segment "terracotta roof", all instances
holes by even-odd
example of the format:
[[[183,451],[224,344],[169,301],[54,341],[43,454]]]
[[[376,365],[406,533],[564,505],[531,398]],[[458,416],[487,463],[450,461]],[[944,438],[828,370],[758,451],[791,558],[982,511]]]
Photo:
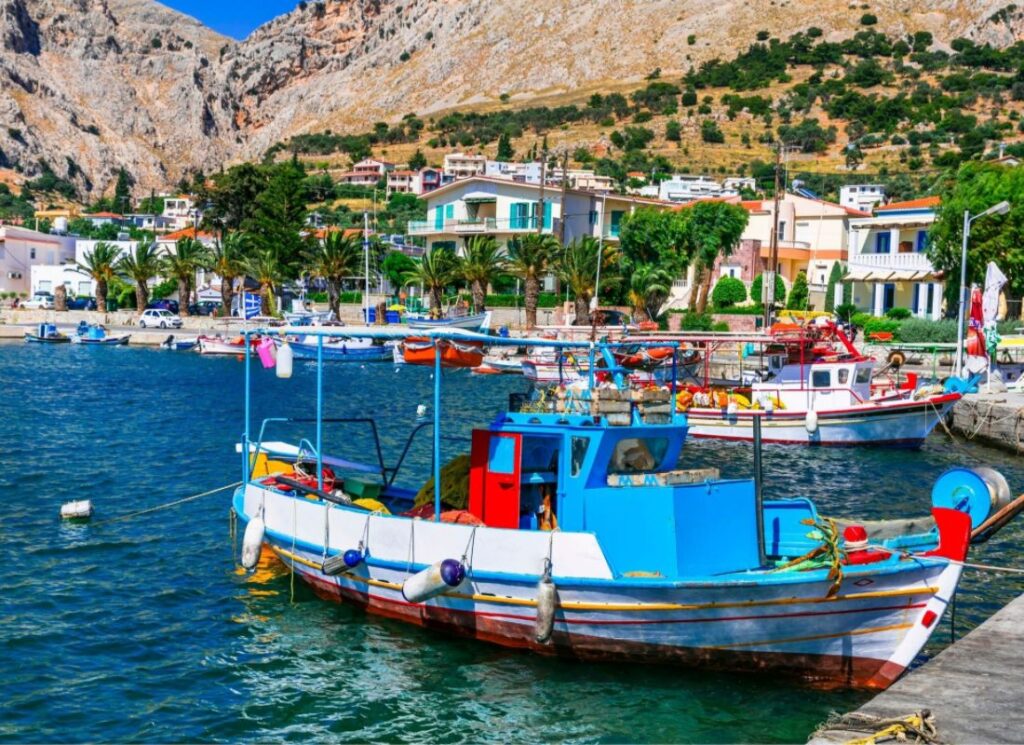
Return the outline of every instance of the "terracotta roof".
[[[938,207],[942,199],[938,196],[930,196],[922,198],[900,202],[893,202],[883,206],[876,207],[876,212],[880,212],[896,210],[924,209]]]
[[[86,219],[95,218],[122,218],[123,215],[117,213],[107,212],[98,212],[96,213],[89,213],[82,216]]]
[[[744,200],[740,202],[741,206],[749,211],[758,211],[763,209],[763,204],[762,200]]]
[[[632,178],[646,178],[646,173],[642,171],[631,171],[627,173],[627,177]]]
[[[205,238],[209,239],[215,237],[213,233],[207,231],[201,230],[196,231],[193,227],[188,227],[177,231],[160,236],[157,240],[160,242],[174,242],[183,238],[197,238],[201,239]]]
[[[317,239],[323,239],[329,233],[341,232],[344,237],[347,237],[353,235],[359,235],[363,232],[361,228],[348,228],[342,229],[335,226],[326,227],[318,229],[314,234]]]

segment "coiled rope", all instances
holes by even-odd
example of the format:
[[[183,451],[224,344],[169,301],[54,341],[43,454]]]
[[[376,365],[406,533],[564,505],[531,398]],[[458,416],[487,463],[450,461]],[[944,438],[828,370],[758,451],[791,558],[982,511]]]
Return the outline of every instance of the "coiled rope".
[[[844,745],[874,745],[880,741],[895,740],[900,742],[921,743],[937,745],[943,742],[939,738],[933,716],[929,710],[923,709],[908,716],[900,718],[891,718],[875,716],[857,712],[841,715],[833,714],[814,734],[815,738],[832,731],[866,733],[866,737],[851,739]]]
[[[241,480],[207,491],[160,505],[153,507],[141,510],[121,516],[93,523],[91,527],[96,527],[122,521],[128,520],[143,515],[159,511],[173,507],[234,488],[242,484]]]

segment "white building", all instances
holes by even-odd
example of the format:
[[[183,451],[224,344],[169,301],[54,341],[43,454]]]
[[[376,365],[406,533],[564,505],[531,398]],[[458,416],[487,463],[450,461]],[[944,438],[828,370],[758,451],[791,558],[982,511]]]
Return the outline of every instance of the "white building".
[[[467,178],[475,176],[481,176],[486,173],[487,159],[483,154],[477,154],[456,152],[445,154],[442,170],[445,176],[455,179]]]
[[[701,199],[733,197],[739,194],[739,188],[727,188],[720,183],[704,176],[697,176],[685,174],[676,174],[657,185],[657,196],[659,200],[680,203],[687,203]],[[652,194],[655,187],[651,185],[641,189],[642,194]]]
[[[49,234],[10,225],[0,225],[0,291],[22,293],[27,296],[31,290],[32,266],[43,265],[54,266],[73,260],[75,239],[68,236]]]
[[[857,185],[848,185],[840,187],[840,196],[839,201],[841,205],[865,212],[872,212],[877,205],[885,202],[887,194],[885,186],[876,184],[859,184]]]
[[[368,187],[373,187],[391,171],[395,168],[394,164],[388,162],[367,158],[353,165],[352,170],[344,173],[339,177],[339,182]]]
[[[893,203],[877,208],[873,217],[850,220],[848,269],[843,281],[851,285],[852,297],[843,297],[842,285],[837,286],[836,303],[851,302],[861,310],[881,316],[894,307],[908,308],[916,317],[939,319],[942,313],[943,283],[937,279],[934,268],[925,252],[928,244],[928,232],[934,222],[940,201],[937,196],[903,202]]]

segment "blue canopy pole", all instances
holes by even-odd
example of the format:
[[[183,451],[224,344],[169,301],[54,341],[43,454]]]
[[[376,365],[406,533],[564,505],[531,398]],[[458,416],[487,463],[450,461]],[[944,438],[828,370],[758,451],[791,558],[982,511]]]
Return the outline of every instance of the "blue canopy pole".
[[[317,399],[316,432],[317,465],[318,487],[322,492],[323,489],[323,467],[322,444],[323,410],[323,337],[319,336],[317,340]]]
[[[251,384],[249,330],[245,328],[243,334],[245,347],[244,358],[245,372],[244,417],[245,415],[242,450],[242,474],[243,484],[248,483],[249,479],[249,471],[250,455],[249,451],[250,415],[250,394]]]
[[[674,423],[676,416],[676,407],[674,403],[675,398],[678,394],[676,389],[677,383],[677,358],[678,348],[673,348],[672,358],[671,379],[671,390],[670,399],[673,404],[671,410],[671,415],[673,423]]]
[[[590,342],[588,360],[589,367],[588,374],[588,386],[590,390],[594,390],[595,376],[595,349],[594,342]]]
[[[433,434],[433,459],[434,481],[434,520],[439,522],[441,511],[441,442],[440,421],[441,393],[441,357],[440,340],[434,339],[435,358],[434,371],[434,411]]]

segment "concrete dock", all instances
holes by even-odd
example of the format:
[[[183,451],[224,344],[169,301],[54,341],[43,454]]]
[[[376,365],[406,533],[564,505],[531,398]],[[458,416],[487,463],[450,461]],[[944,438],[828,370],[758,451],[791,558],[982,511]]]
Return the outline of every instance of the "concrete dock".
[[[1003,608],[989,619],[925,664],[913,671],[859,709],[857,713],[885,719],[902,718],[923,710],[931,711],[940,742],[956,745],[968,743],[1011,743],[1024,741],[1024,707],[1021,700],[1024,687],[1024,668],[1019,660],[1024,644],[1024,594]],[[820,730],[809,741],[815,745],[832,745],[866,737],[868,733],[841,729]]]
[[[954,407],[950,423],[950,427],[957,436],[962,436],[969,440],[975,440],[1017,453],[1024,453],[1024,393],[996,392],[986,393],[983,384],[980,393],[967,395]]]

